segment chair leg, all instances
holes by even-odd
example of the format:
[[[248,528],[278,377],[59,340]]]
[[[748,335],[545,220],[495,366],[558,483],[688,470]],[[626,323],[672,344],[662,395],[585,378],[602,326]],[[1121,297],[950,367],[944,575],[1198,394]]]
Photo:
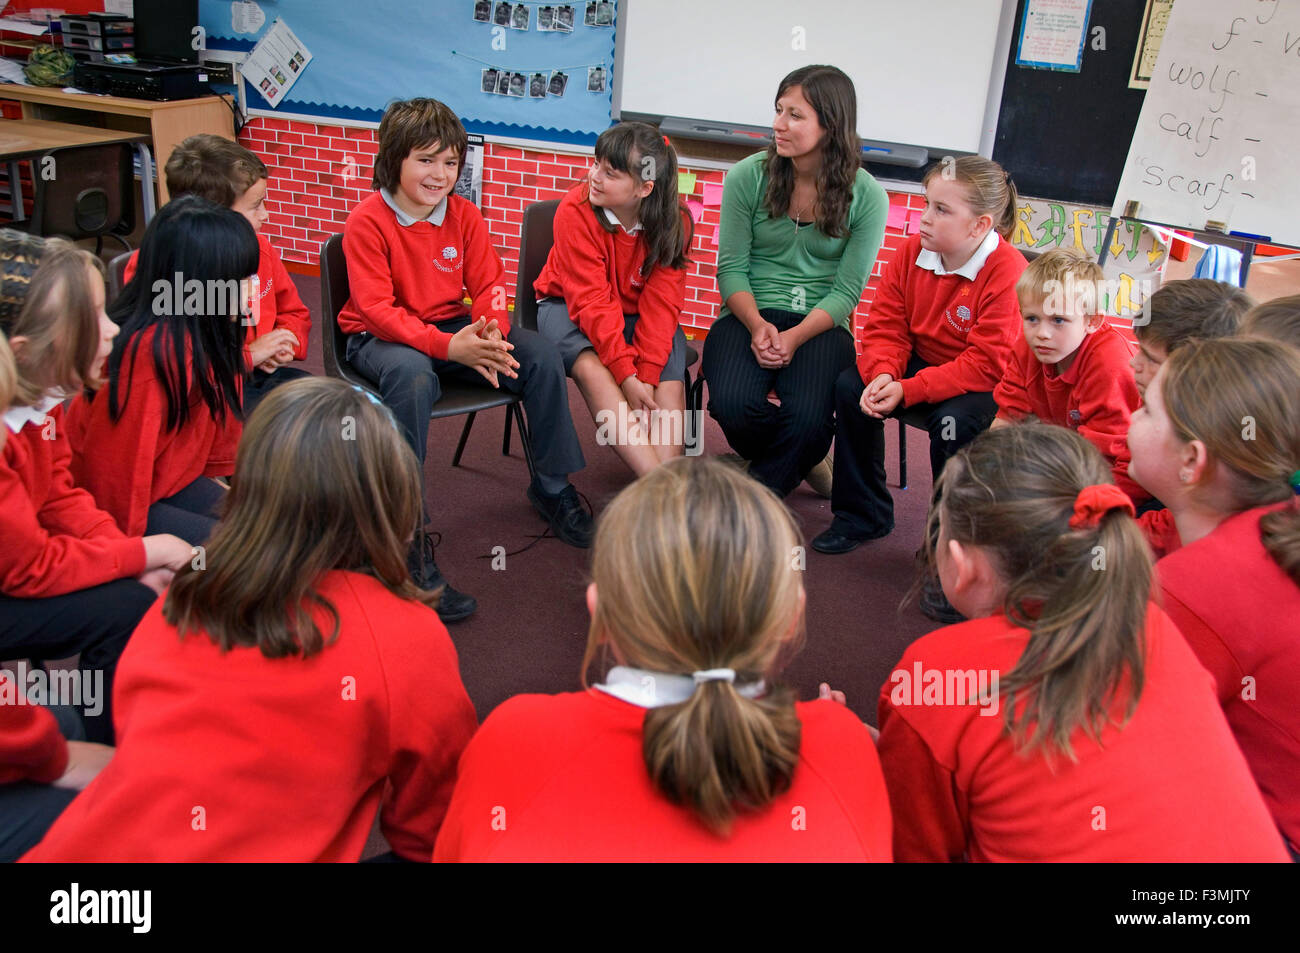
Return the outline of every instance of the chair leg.
[[[510,450],[513,415],[512,409],[508,409],[505,416],[502,452],[502,456],[509,456]]]
[[[900,489],[906,489],[908,484],[907,473],[907,442],[906,425],[901,418],[897,419],[899,448],[899,485]]]
[[[467,415],[466,422],[463,428],[452,462],[452,467],[458,467],[460,462],[461,457],[476,416],[476,412],[472,412]]]
[[[516,403],[509,406],[510,414],[515,416],[520,439],[528,470],[530,475],[530,479],[535,480],[537,475],[530,434],[521,404]]]

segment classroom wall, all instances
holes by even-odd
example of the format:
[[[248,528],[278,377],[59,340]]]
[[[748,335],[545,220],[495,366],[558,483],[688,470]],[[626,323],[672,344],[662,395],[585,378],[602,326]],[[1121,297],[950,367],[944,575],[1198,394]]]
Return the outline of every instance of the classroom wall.
[[[263,232],[280,251],[285,260],[311,269],[317,266],[320,246],[331,233],[342,230],[349,210],[368,194],[377,142],[374,130],[262,117],[256,117],[241,132],[239,141],[266,161],[270,172],[267,206],[270,216]],[[561,197],[570,185],[586,174],[591,160],[587,156],[558,153],[544,149],[520,149],[489,142],[485,148],[482,209],[498,253],[504,262],[512,297],[517,275],[518,244],[524,206],[533,202]],[[683,325],[695,338],[705,334],[720,306],[716,284],[716,247],[713,242],[718,226],[718,207],[706,207],[695,233]],[[900,229],[888,229],[872,278],[854,321],[860,326],[873,298],[876,281],[905,236]],[[686,167],[697,176],[694,198],[702,199],[705,184],[721,184],[724,172]],[[908,208],[923,208],[923,197],[911,193],[890,194],[890,202]]]

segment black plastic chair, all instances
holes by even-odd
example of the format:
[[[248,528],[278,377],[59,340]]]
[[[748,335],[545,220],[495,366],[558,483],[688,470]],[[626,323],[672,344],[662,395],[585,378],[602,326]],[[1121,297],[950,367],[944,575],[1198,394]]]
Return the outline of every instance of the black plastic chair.
[[[342,234],[334,234],[323,244],[320,257],[322,304],[325,320],[322,337],[324,365],[327,374],[348,381],[379,396],[375,383],[357,370],[346,359],[346,334],[339,328],[338,315],[349,299],[350,294]],[[430,416],[431,420],[461,415],[468,415],[451,464],[458,467],[477,412],[497,407],[507,407],[502,454],[509,456],[511,418],[516,419],[525,458],[531,478],[535,473],[533,450],[520,396],[488,386],[452,380],[442,380],[442,393]]]
[[[546,262],[554,242],[553,223],[560,200],[546,200],[529,205],[524,211],[521,233],[517,282],[513,320],[526,329],[537,331],[537,303],[533,286]],[[687,410],[691,412],[691,419],[700,421],[703,381],[702,377],[693,383],[689,368],[695,365],[700,357],[694,346],[687,345],[685,386],[687,399]]]
[[[26,228],[32,233],[43,236],[63,236],[74,240],[96,238],[96,255],[101,252],[105,235],[120,241],[126,250],[132,248],[124,236],[134,231],[135,219],[133,149],[129,143],[107,143],[54,149],[34,161],[35,198],[32,217]],[[47,167],[53,173],[47,177],[44,173]]]
[[[111,260],[107,268],[107,300],[111,303],[121,292],[125,283],[125,273],[126,267],[130,260],[132,252],[124,252]]]

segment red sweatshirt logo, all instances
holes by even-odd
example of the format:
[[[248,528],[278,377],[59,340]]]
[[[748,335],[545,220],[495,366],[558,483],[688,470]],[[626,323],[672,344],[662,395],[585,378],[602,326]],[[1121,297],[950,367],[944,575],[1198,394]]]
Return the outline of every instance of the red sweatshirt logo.
[[[453,273],[461,269],[462,263],[458,249],[453,246],[445,246],[441,252],[441,259],[435,257],[434,262],[436,268],[446,273]]]
[[[945,317],[948,323],[958,332],[964,334],[968,333],[971,329],[973,316],[971,311],[966,305],[959,305],[956,310],[956,319],[950,309],[945,311]]]

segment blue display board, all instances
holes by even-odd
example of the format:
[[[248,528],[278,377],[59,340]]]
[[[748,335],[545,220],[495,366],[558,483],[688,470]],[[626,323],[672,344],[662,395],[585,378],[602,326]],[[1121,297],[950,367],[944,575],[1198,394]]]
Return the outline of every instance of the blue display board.
[[[616,2],[600,3],[600,26],[585,24],[588,3],[574,2],[572,32],[538,30],[546,7],[554,24],[560,3],[507,4],[528,9],[528,30],[474,20],[476,0],[257,0],[266,20],[253,34],[235,31],[233,9],[248,7],[223,0],[200,0],[200,21],[211,49],[250,50],[277,18],[283,20],[314,57],[281,103],[273,108],[252,85],[245,84],[249,108],[335,119],[378,121],[389,101],[419,96],[437,97],[454,109],[470,132],[535,140],[589,144],[610,124],[612,77],[614,66]],[[521,74],[530,82],[538,72],[550,79],[557,70],[568,75],[563,96],[530,97],[526,83],[523,97],[483,92],[483,70],[490,68]],[[588,71],[594,67],[604,67],[604,91],[589,91]],[[501,4],[491,2],[493,16]]]

